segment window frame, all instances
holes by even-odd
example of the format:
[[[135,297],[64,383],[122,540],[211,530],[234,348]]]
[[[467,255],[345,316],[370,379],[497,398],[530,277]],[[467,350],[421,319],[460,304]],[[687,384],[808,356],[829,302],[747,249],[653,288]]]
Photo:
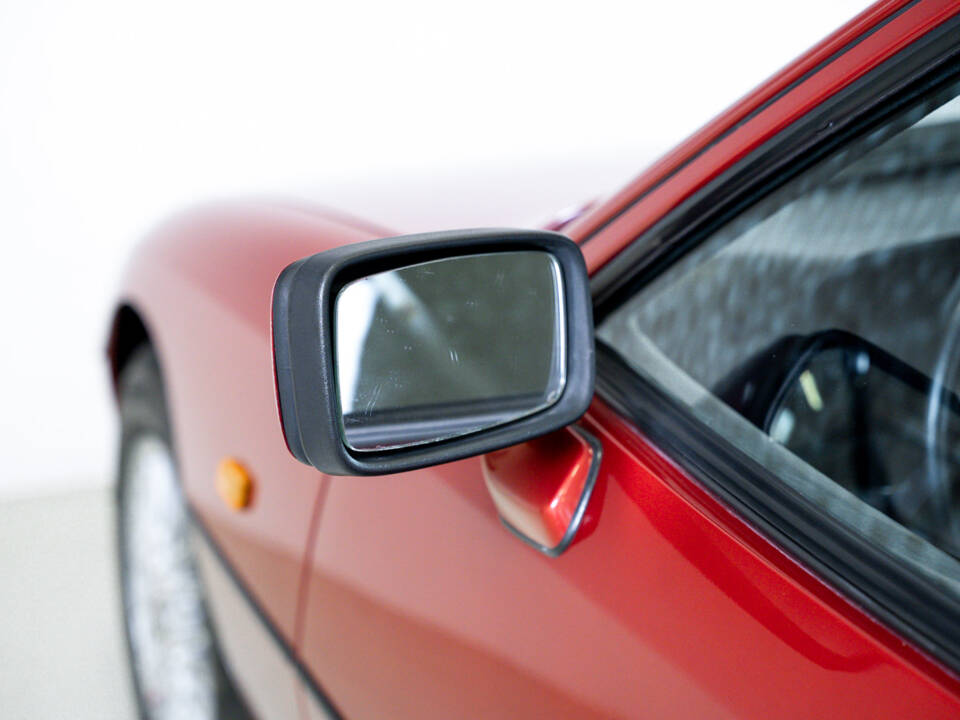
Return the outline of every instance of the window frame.
[[[631,368],[609,345],[596,339],[596,393],[690,475],[777,545],[869,614],[955,671],[960,673],[960,598],[955,598],[801,496],[769,470],[694,416],[681,402]],[[824,159],[891,120],[913,104],[960,79],[960,16],[955,16],[928,33],[776,135],[667,214],[630,243],[590,278],[597,327],[613,310],[728,223]]]

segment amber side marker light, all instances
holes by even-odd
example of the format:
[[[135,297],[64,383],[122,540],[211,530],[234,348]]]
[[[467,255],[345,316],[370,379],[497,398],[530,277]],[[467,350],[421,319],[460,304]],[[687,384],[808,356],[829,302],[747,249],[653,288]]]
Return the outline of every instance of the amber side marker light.
[[[236,511],[242,510],[249,506],[252,496],[253,483],[250,474],[242,464],[233,458],[225,457],[218,464],[216,472],[216,488],[218,493],[227,506]]]

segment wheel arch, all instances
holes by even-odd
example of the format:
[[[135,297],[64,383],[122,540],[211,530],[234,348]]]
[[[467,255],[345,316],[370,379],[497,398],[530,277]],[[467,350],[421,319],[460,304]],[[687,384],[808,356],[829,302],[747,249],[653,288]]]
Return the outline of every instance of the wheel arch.
[[[143,344],[153,347],[153,340],[142,313],[132,304],[128,302],[121,302],[114,310],[109,331],[106,350],[112,385],[115,395],[119,392],[119,378],[124,368],[136,349]]]

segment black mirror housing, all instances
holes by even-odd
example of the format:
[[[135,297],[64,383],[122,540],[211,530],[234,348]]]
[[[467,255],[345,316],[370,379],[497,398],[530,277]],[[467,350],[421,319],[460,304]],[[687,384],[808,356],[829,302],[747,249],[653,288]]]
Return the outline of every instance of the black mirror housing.
[[[272,306],[274,365],[281,421],[287,446],[295,458],[330,475],[379,475],[407,471],[478,455],[536,438],[574,422],[586,411],[594,392],[594,349],[592,307],[585,264],[579,246],[561,234],[544,231],[500,229],[481,229],[420,234],[382,239],[340,247],[299,260],[284,269],[275,283]],[[404,447],[358,452],[345,443],[342,408],[337,382],[335,308],[339,293],[347,284],[373,275],[433,261],[488,254],[534,250],[546,253],[555,261],[562,279],[565,379],[559,398],[547,407],[511,421],[456,437]]]

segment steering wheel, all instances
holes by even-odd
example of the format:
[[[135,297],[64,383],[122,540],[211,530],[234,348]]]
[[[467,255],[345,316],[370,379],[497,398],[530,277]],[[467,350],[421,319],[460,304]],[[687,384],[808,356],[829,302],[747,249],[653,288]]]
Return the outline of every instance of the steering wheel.
[[[954,480],[948,470],[953,449],[949,447],[947,432],[951,414],[948,404],[956,401],[953,391],[960,371],[960,301],[958,301],[951,312],[946,335],[936,363],[927,403],[924,435],[926,454],[926,466],[923,475],[923,487],[920,494],[928,505],[940,545],[960,552],[960,526],[953,512],[952,487]],[[957,297],[956,286],[949,296]]]

